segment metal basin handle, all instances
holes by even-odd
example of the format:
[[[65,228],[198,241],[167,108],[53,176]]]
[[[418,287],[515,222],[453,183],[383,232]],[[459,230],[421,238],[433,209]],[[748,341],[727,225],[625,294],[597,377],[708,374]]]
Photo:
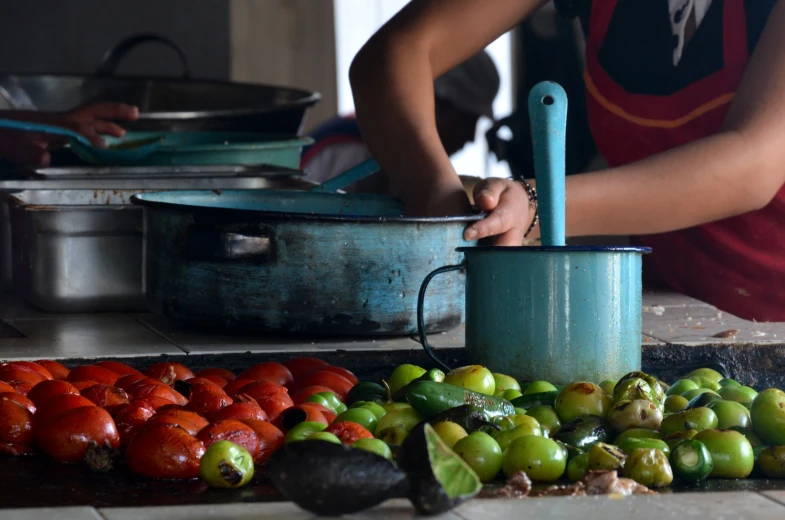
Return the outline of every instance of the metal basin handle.
[[[423,282],[419,291],[417,309],[417,323],[419,338],[424,349],[430,358],[442,369],[448,373],[451,369],[448,365],[438,358],[429,343],[427,337],[424,316],[424,304],[427,288],[431,280],[437,275],[454,271],[460,271],[466,268],[466,263],[464,261],[457,265],[444,266],[436,269],[427,275]]]
[[[149,42],[155,42],[160,43],[170,48],[177,53],[183,69],[182,78],[187,79],[191,78],[191,70],[186,56],[183,50],[170,39],[160,35],[144,33],[131,36],[121,41],[105,53],[96,71],[96,76],[111,77],[115,77],[117,69],[120,63],[132,49],[140,45]]]
[[[227,232],[212,228],[204,227],[192,227],[187,234],[185,244],[186,256],[193,260],[220,261],[245,261],[252,260],[258,263],[264,263],[270,260],[272,256],[272,233],[268,230],[253,233],[245,232]]]

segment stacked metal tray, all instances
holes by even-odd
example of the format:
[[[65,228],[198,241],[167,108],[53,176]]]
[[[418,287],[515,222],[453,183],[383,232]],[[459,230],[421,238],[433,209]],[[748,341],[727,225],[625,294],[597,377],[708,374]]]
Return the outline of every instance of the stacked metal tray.
[[[46,312],[81,312],[132,311],[145,309],[142,279],[142,243],[143,209],[130,203],[130,196],[139,193],[167,190],[304,190],[316,185],[301,178],[303,173],[297,170],[260,165],[256,166],[118,167],[70,167],[0,172],[0,260],[3,288],[12,290]]]

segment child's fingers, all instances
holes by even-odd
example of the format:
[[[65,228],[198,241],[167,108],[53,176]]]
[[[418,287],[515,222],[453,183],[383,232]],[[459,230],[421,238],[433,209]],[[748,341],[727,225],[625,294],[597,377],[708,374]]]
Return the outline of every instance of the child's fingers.
[[[499,235],[510,235],[501,237],[496,241],[498,245],[521,245],[523,238],[523,225],[516,221],[521,217],[519,208],[517,212],[513,202],[500,199],[499,203],[489,216],[471,226],[465,231],[464,236],[466,240],[479,240],[487,237]]]
[[[498,179],[487,179],[478,184],[474,189],[473,194],[475,204],[481,211],[491,211],[495,209],[502,194],[506,188],[505,181]]]

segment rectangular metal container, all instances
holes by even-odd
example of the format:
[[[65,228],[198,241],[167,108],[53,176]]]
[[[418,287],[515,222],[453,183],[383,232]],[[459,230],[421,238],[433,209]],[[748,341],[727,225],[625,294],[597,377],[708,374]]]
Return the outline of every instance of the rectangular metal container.
[[[140,311],[145,308],[142,286],[142,236],[143,212],[129,202],[130,197],[139,190],[33,190],[2,195],[10,223],[10,236],[6,237],[3,249],[11,251],[11,273],[12,287],[20,296],[46,312]]]
[[[130,203],[130,195],[150,191],[191,189],[209,189],[218,191],[228,189],[268,189],[301,190],[315,186],[313,182],[272,173],[268,175],[244,174],[220,178],[212,177],[170,179],[42,180],[0,181],[0,189],[22,189],[16,192],[0,194],[0,273],[3,287],[12,290],[42,310],[49,312],[92,312],[145,310],[142,280],[142,236],[143,214],[141,208]]]

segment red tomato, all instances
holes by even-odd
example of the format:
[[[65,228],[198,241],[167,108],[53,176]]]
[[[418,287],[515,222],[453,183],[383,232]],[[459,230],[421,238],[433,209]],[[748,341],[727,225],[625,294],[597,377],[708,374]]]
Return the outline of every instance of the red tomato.
[[[246,379],[234,379],[227,384],[223,389],[229,395],[233,395],[239,392],[243,387],[248,385],[252,383],[258,382],[258,381]]]
[[[231,419],[243,421],[246,420],[254,420],[267,421],[268,417],[265,411],[261,409],[256,402],[239,402],[235,402],[225,407],[207,414],[207,418],[212,422]]]
[[[130,440],[147,421],[155,415],[155,409],[149,404],[144,401],[136,401],[119,408],[114,417],[116,425],[121,441],[121,447],[126,447]]]
[[[279,393],[263,396],[257,400],[258,404],[266,413],[270,421],[274,421],[282,411],[283,411],[295,405],[292,400],[287,394]]]
[[[342,376],[350,382],[353,386],[359,384],[359,379],[350,371],[341,367],[335,366],[328,366],[321,370],[323,370],[335,373]]]
[[[38,373],[21,366],[5,363],[0,366],[0,381],[4,381],[10,384],[13,382],[29,384],[31,387],[40,382],[47,379]]]
[[[227,395],[221,386],[210,380],[198,377],[195,377],[177,384],[187,385],[190,388],[191,392],[198,391],[207,391],[221,395]]]
[[[108,369],[95,365],[85,365],[73,369],[70,372],[67,379],[69,382],[82,381],[94,381],[101,384],[114,385],[120,377],[120,375]]]
[[[221,388],[225,388],[229,383],[229,381],[220,377],[213,375],[208,374],[201,376],[197,376],[197,378],[207,380],[213,382]]]
[[[0,392],[16,392],[15,388],[6,382],[0,381]]]
[[[187,400],[180,394],[171,388],[165,385],[149,384],[138,384],[133,386],[130,392],[132,396],[138,399],[145,399],[154,397],[166,399],[182,406],[187,405]]]
[[[178,426],[158,424],[146,426],[130,439],[126,452],[126,461],[130,470],[135,474],[149,478],[168,479],[193,479],[198,478],[200,461],[205,451],[203,443]]]
[[[81,393],[82,396],[88,399],[98,406],[105,408],[128,404],[130,400],[128,394],[122,389],[112,386],[100,384],[96,384],[84,389]]]
[[[5,392],[0,394],[0,400],[7,400],[12,401],[26,408],[30,413],[35,414],[36,410],[36,406],[30,399],[15,392]]]
[[[133,393],[135,389],[140,387],[147,386],[158,386],[158,387],[171,389],[172,387],[161,381],[157,379],[146,377],[138,380],[133,384],[130,387],[127,391]]]
[[[142,374],[128,374],[120,378],[115,382],[115,386],[129,392],[133,385],[142,380],[147,378]]]
[[[296,404],[300,404],[306,401],[307,398],[314,394],[324,392],[329,392],[336,393],[330,388],[323,386],[316,385],[314,386],[309,386],[293,391],[291,395],[293,400]]]
[[[31,389],[27,396],[32,402],[39,406],[56,396],[65,394],[80,395],[80,391],[70,383],[60,380],[47,380],[39,383]]]
[[[295,380],[298,380],[311,373],[322,368],[329,366],[328,362],[312,357],[295,357],[283,363],[291,372]]]
[[[0,452],[9,455],[20,455],[33,453],[35,437],[34,424],[34,415],[24,406],[13,400],[2,398],[0,402]],[[5,478],[11,478],[7,474]]]
[[[260,398],[272,395],[281,394],[288,395],[286,388],[273,382],[267,381],[256,381],[245,386],[238,391],[235,395],[245,395],[258,401]]]
[[[77,462],[82,461],[91,442],[95,442],[98,446],[118,449],[120,445],[120,438],[115,423],[107,411],[95,406],[73,409],[58,416],[48,424],[40,425],[37,429],[36,439],[39,449],[57,462]]]
[[[98,384],[97,382],[93,381],[75,381],[71,383],[71,384],[80,392],[85,389]]]
[[[241,421],[251,428],[256,434],[260,444],[260,448],[259,457],[254,461],[258,465],[262,465],[266,464],[271,455],[283,446],[284,442],[284,434],[277,427],[266,421],[262,421],[251,419]]]
[[[331,371],[325,370],[319,370],[306,376],[298,382],[300,383],[299,388],[311,386],[323,386],[332,390],[341,400],[345,400],[348,393],[354,385],[344,377]]]
[[[161,415],[165,415],[173,411],[189,411],[183,406],[176,404],[170,403],[166,405],[160,407],[155,411]]]
[[[70,370],[66,367],[60,363],[52,360],[39,360],[34,362],[48,370],[55,380],[65,380],[67,377]]]
[[[149,397],[142,399],[134,399],[131,403],[143,402],[149,405],[155,410],[157,410],[165,406],[172,406],[170,405],[178,406],[172,401],[168,399],[157,397]]]
[[[114,372],[121,376],[130,375],[142,375],[140,371],[126,364],[120,362],[114,361],[102,361],[95,364],[96,365]]]
[[[185,410],[167,409],[168,410],[159,409],[155,416],[148,421],[148,424],[173,424],[183,429],[192,435],[196,435],[200,430],[209,424],[204,418],[196,413]]]
[[[264,381],[271,381],[283,386],[289,386],[294,380],[293,376],[287,367],[280,363],[274,362],[265,362],[252,366],[239,375],[239,379],[248,379]]]
[[[332,424],[324,431],[326,431],[335,435],[340,439],[343,444],[350,446],[359,439],[364,438],[374,439],[374,435],[362,426],[353,422],[346,421]]]
[[[232,399],[224,393],[219,394],[214,392],[206,391],[196,391],[191,394],[188,405],[186,407],[190,410],[203,415],[219,410],[234,403]]]
[[[312,408],[320,412],[324,416],[328,423],[328,424],[332,424],[337,415],[337,414],[330,409],[324,406],[317,403],[304,402],[297,406],[305,408]]]
[[[230,371],[225,369],[217,368],[207,368],[195,372],[195,376],[209,379],[208,375],[218,377],[227,381],[227,382],[232,381],[237,377]]]
[[[46,380],[50,380],[54,379],[50,371],[44,367],[39,364],[33,362],[27,361],[14,361],[12,362],[6,363],[3,365],[20,367],[36,373]]]
[[[8,381],[8,383],[13,389],[18,394],[26,396],[32,389],[36,383],[25,382],[19,381]]]
[[[194,377],[194,374],[186,367],[180,363],[170,362],[160,362],[150,366],[144,373],[148,377],[158,379],[169,385],[173,385],[176,381],[189,379]]]
[[[74,409],[82,407],[95,407],[94,403],[80,395],[66,394],[61,394],[41,403],[38,407],[35,418],[38,426],[43,427],[61,415]]]
[[[260,450],[260,442],[256,434],[252,428],[237,420],[225,420],[210,424],[199,432],[196,437],[203,442],[206,449],[215,443],[224,440],[229,441],[246,449],[251,455],[254,461],[259,458]]]
[[[294,406],[282,411],[279,416],[275,419],[274,424],[282,431],[286,432],[298,424],[306,421],[313,422],[318,422],[328,426],[329,423],[322,413],[314,407],[307,407],[299,405]]]

